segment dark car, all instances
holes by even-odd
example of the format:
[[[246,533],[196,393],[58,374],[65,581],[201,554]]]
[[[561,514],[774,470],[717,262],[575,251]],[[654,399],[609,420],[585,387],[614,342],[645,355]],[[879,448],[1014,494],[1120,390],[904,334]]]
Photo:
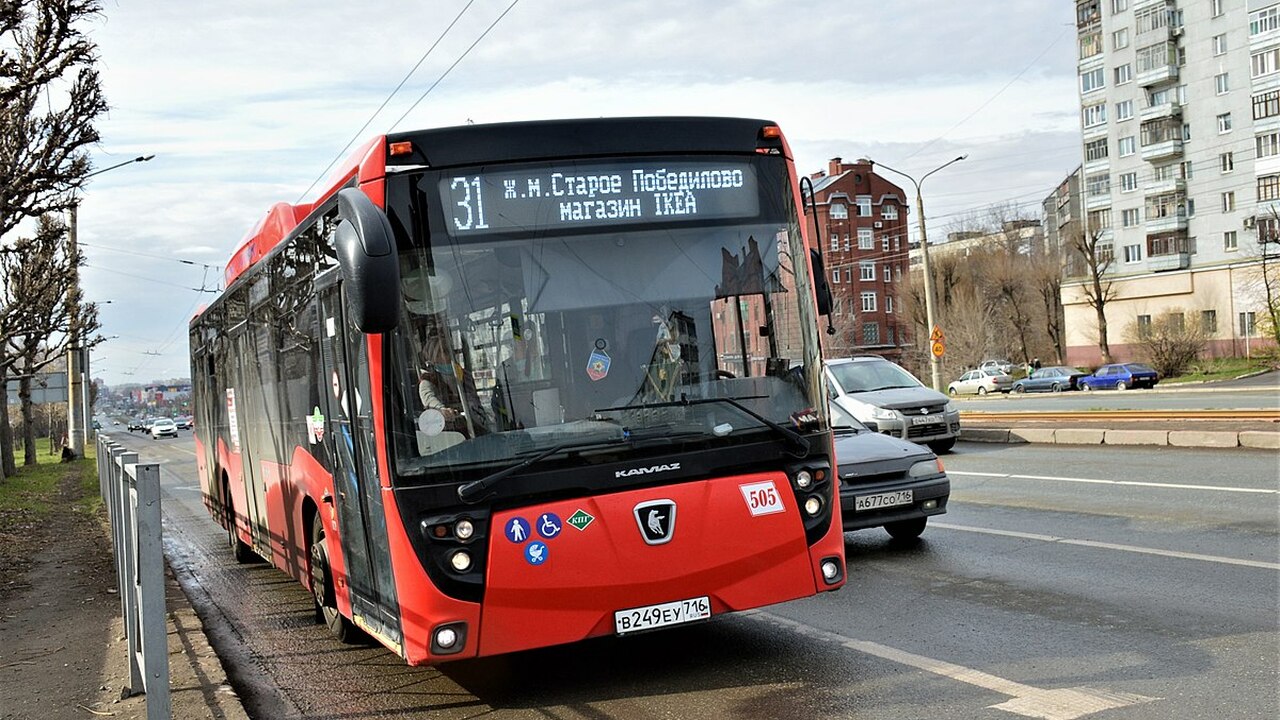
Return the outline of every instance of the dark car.
[[[1092,375],[1088,375],[1079,379],[1078,384],[1081,390],[1087,391],[1101,389],[1111,389],[1122,390],[1141,387],[1154,388],[1159,379],[1157,371],[1147,365],[1139,363],[1118,363],[1100,366]]]
[[[147,429],[146,421],[141,419],[133,419],[128,422],[127,429],[130,432],[141,431]]]
[[[1055,392],[1078,389],[1078,380],[1089,374],[1077,368],[1068,366],[1050,366],[1034,370],[1030,376],[1015,381],[1012,389],[1014,393],[1035,392]]]
[[[871,430],[832,403],[831,408],[840,493],[841,510],[844,532],[882,526],[895,539],[917,538],[925,529],[928,517],[945,513],[950,490],[949,480],[938,457],[925,447]]]

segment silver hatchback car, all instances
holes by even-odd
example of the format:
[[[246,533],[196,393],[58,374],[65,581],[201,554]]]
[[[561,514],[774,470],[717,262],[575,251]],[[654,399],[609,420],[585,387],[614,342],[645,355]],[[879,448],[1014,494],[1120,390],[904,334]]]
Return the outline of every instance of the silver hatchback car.
[[[959,411],[945,395],[925,386],[904,368],[879,356],[865,355],[848,358],[829,360],[824,363],[830,401],[874,431],[929,446],[936,453],[944,453],[953,447],[960,433]]]

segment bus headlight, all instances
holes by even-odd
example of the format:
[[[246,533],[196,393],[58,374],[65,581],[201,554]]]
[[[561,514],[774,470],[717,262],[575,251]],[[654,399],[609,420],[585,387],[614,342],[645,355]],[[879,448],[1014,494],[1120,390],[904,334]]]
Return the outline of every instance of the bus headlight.
[[[470,569],[473,561],[469,553],[463,549],[454,553],[450,558],[450,563],[454,570],[460,573],[463,573]]]
[[[801,489],[807,489],[811,487],[813,483],[813,475],[807,470],[800,470],[795,477],[795,484]]]
[[[462,519],[457,522],[454,527],[454,534],[457,539],[463,541],[467,541],[473,537],[475,529],[474,525],[469,519]]]
[[[822,511],[822,501],[820,497],[816,495],[812,495],[807,498],[804,503],[804,511],[810,516],[816,516]]]

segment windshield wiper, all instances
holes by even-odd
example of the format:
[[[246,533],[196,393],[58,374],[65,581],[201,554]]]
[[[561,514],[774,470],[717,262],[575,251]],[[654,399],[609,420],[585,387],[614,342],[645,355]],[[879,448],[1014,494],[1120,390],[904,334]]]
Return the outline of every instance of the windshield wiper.
[[[495,472],[477,480],[460,485],[457,490],[458,497],[463,503],[474,504],[489,497],[491,487],[509,476],[518,472],[555,454],[571,448],[588,448],[625,442],[625,438],[620,437],[600,442],[593,442],[584,444],[580,442],[569,442],[561,443],[528,458],[517,464]]]
[[[858,392],[873,392],[892,389],[903,389],[912,387],[913,386],[895,385],[887,385],[878,387],[865,389]]]
[[[680,400],[672,401],[596,409],[592,412],[618,411],[699,405],[715,403],[725,403],[765,425],[784,438],[795,450],[791,453],[798,458],[806,458],[811,448],[808,440],[797,432],[776,423],[748,408],[733,398],[723,397],[698,398],[690,399],[683,395]],[[746,396],[740,399],[763,399],[769,397],[762,395]]]

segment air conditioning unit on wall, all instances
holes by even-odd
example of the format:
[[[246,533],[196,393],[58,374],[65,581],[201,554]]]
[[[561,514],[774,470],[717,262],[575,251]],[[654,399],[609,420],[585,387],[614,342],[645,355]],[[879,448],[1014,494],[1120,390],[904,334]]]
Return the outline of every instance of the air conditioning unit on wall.
[[[883,223],[880,221],[875,221],[873,224],[874,228],[878,229],[883,227]]]
[[[1256,226],[1256,216],[1248,216],[1243,219],[1243,227],[1246,229],[1254,229]]]

